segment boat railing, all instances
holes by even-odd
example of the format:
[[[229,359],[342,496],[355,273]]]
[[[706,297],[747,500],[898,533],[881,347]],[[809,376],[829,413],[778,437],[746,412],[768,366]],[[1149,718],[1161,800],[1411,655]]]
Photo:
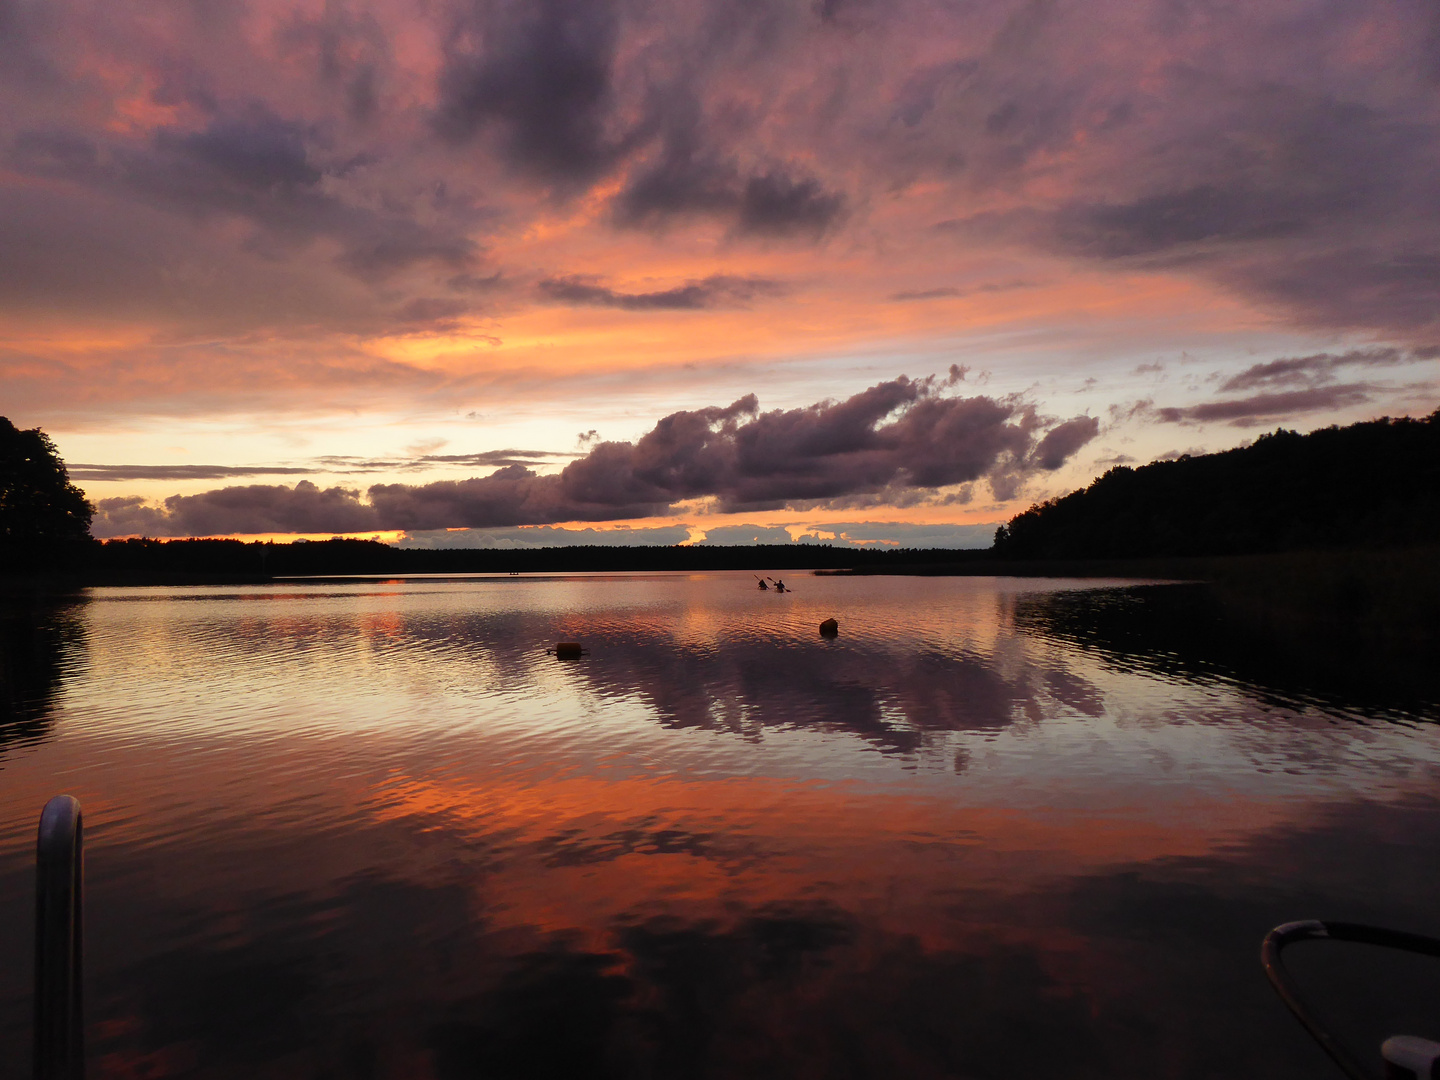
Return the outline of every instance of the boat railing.
[[[83,826],[80,802],[70,795],[56,795],[44,806],[39,823],[37,849],[33,1075],[36,1080],[80,1080],[84,1073],[84,1041],[82,988],[83,864]]]
[[[1440,1075],[1440,1044],[1419,1036],[1393,1035],[1380,1044],[1378,1060],[1365,1061],[1337,1038],[1327,1023],[1303,997],[1283,961],[1284,948],[1300,942],[1347,942],[1440,958],[1440,939],[1392,929],[1348,922],[1311,920],[1291,921],[1273,929],[1262,942],[1261,961],[1266,974],[1284,1004],[1349,1080],[1375,1080],[1378,1074],[1377,1066],[1382,1066],[1386,1080],[1431,1080]]]

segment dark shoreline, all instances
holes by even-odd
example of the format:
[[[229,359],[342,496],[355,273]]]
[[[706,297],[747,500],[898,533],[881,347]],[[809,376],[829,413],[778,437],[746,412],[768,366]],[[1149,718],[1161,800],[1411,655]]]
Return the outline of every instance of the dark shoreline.
[[[703,548],[667,547],[552,548],[525,550],[454,549],[448,550],[398,549],[376,544],[357,551],[350,541],[297,545],[239,545],[225,547],[154,545],[135,553],[143,558],[107,558],[69,571],[0,574],[0,595],[56,591],[67,592],[89,587],[255,585],[293,579],[578,573],[748,571],[754,573],[807,573],[819,576],[975,576],[1035,578],[1097,578],[1261,584],[1346,577],[1368,587],[1399,575],[1420,592],[1433,591],[1440,580],[1440,545],[1395,548],[1295,551],[1240,555],[1094,559],[1001,559],[986,549],[852,549],[815,545]]]
[[[1312,573],[1326,571],[1374,572],[1403,566],[1408,572],[1431,564],[1440,565],[1440,545],[1418,545],[1397,548],[1306,550],[1211,556],[1169,556],[1165,557],[1008,559],[995,557],[987,550],[977,553],[980,557],[907,563],[893,566],[875,565],[813,571],[820,575],[867,576],[875,575],[1124,578],[1200,581],[1233,580],[1279,569]]]

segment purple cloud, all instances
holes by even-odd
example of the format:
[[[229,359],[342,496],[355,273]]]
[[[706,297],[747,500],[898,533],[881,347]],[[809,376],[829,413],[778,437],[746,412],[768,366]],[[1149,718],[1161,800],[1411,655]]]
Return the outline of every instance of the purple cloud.
[[[605,174],[625,153],[627,137],[611,130],[618,123],[614,68],[621,27],[618,8],[611,0],[538,0],[534,4],[474,3],[457,5],[439,81],[435,120],[437,131],[454,142],[466,142],[488,128],[498,129],[498,152],[513,168],[564,188],[581,186]]]
[[[187,480],[269,475],[348,474],[425,470],[441,466],[466,465],[480,467],[528,466],[576,456],[562,452],[507,449],[467,454],[423,454],[406,458],[368,458],[340,455],[328,455],[311,459],[304,465],[244,465],[232,466],[199,464],[131,465],[79,463],[67,466],[73,479],[95,482],[108,482],[139,479],[153,480],[180,479]]]
[[[1136,411],[1169,423],[1224,421],[1241,427],[1265,420],[1345,408],[1368,403],[1389,388],[1379,384],[1362,382],[1336,383],[1337,373],[1347,369],[1389,367],[1432,359],[1431,350],[1375,347],[1336,353],[1320,353],[1297,357],[1285,357],[1254,364],[1223,382],[1218,390],[1221,394],[1255,391],[1247,396],[1202,403],[1194,406],[1154,408],[1150,399],[1136,404]]]
[[[1040,468],[1047,470],[1058,469],[1072,455],[1096,436],[1099,431],[1099,419],[1090,417],[1078,417],[1052,428],[1038,444],[1034,452],[1034,459]]]
[[[843,219],[848,204],[845,195],[796,167],[776,167],[744,178],[731,166],[708,159],[689,159],[684,155],[693,149],[687,140],[678,160],[668,152],[656,166],[639,171],[615,199],[614,214],[617,224],[628,227],[659,225],[689,217],[706,216],[728,221],[734,236],[819,238]]]
[[[785,290],[780,283],[765,278],[715,275],[668,289],[641,293],[622,293],[601,284],[595,279],[582,274],[542,279],[537,287],[541,295],[554,302],[578,306],[609,307],[635,311],[678,310],[699,310],[731,306],[742,306],[758,298],[780,294]]]
[[[1396,365],[1407,361],[1406,353],[1396,348],[1376,348],[1361,350],[1353,350],[1340,355],[1323,353],[1300,357],[1288,357],[1254,365],[1226,381],[1220,388],[1222,392],[1236,392],[1264,387],[1269,388],[1288,386],[1313,386],[1333,380],[1338,369],[1355,366],[1371,367]]]
[[[950,333],[921,308],[901,314],[875,305],[966,295],[969,274],[1039,275],[1110,292],[1117,337],[1150,317],[1117,283],[1162,274],[1226,289],[1282,322],[1412,346],[1440,343],[1440,218],[1433,212],[1440,157],[1435,11],[1421,3],[1259,2],[1207,11],[1168,0],[963,4],[926,0],[767,3],[736,0],[444,0],[418,5],[328,4],[276,13],[239,0],[206,17],[184,4],[147,12],[53,0],[0,4],[0,310],[22,330],[0,360],[9,396],[38,412],[146,410],[173,416],[235,409],[365,407],[403,397],[420,412],[444,396],[515,384],[509,355],[467,366],[464,383],[393,339],[406,334],[499,332],[533,305],[563,303],[608,308],[607,323],[669,311],[758,308],[766,273],[806,284],[805,318],[775,320],[775,334],[666,338],[658,365],[784,362],[814,346],[808,328],[822,325],[838,350],[888,349],[908,333],[927,350]],[[1291,366],[1236,375],[1235,399],[1363,381],[1362,375],[1295,359]],[[1060,288],[1013,306],[1033,326],[1070,318]],[[104,346],[53,347],[49,325]],[[614,286],[621,278],[679,283],[637,292]]]
[[[1167,407],[1154,410],[1156,417],[1164,423],[1188,422],[1227,421],[1240,426],[1252,421],[1273,419],[1323,410],[1343,408],[1371,401],[1372,388],[1364,384],[1343,384],[1293,391],[1257,394],[1246,398],[1208,402],[1188,407]]]
[[[171,496],[164,501],[163,508],[149,507],[131,496],[99,500],[94,533],[98,537],[140,534],[155,536],[201,536],[240,533],[344,533],[370,531],[376,528],[373,508],[362,503],[359,490],[336,487],[323,489],[304,479],[291,488],[281,485],[252,485],[228,487],[190,496]]]
[[[128,498],[101,500],[95,535],[204,535],[265,532],[350,532],[508,527],[574,521],[612,521],[663,514],[683,499],[710,498],[723,510],[753,509],[878,493],[903,502],[905,494],[987,479],[996,490],[1012,491],[1027,476],[1059,467],[1098,432],[1098,420],[1081,416],[1057,425],[1017,399],[946,396],[937,379],[911,380],[902,376],[838,402],[823,402],[805,408],[761,412],[754,394],[728,405],[673,413],[635,442],[600,442],[556,474],[542,475],[520,463],[509,464],[484,477],[419,485],[381,484],[370,486],[367,502],[356,489],[310,484],[230,487],[191,496],[172,496],[158,509]]]

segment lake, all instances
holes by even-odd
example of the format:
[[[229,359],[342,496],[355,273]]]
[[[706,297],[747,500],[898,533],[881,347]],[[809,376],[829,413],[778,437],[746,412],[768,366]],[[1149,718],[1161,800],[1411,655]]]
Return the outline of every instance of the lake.
[[[0,1077],[28,1077],[34,837],[40,806],[60,791],[79,797],[86,816],[86,1005],[91,1077],[1136,1077],[1339,1077],[1281,1005],[1259,970],[1258,944],[1271,925],[1303,917],[1359,920],[1440,933],[1440,728],[1434,699],[1388,697],[1337,661],[1337,682],[1308,682],[1216,621],[1198,586],[1062,580],[793,576],[791,594],[761,592],[747,573],[280,582],[269,586],[103,589],[7,612],[3,642],[12,688],[0,731]],[[1336,945],[1295,964],[1366,1054],[1397,1031],[1436,1038],[1434,962],[1381,961]],[[545,650],[574,639],[589,654],[561,662]]]

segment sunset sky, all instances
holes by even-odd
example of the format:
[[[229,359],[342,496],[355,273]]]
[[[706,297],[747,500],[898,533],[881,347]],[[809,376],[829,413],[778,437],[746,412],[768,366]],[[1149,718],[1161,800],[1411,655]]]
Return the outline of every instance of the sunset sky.
[[[1430,0],[988,0],[395,0],[388,2],[0,0],[0,415],[49,433],[98,510],[96,536],[355,534],[426,545],[792,540],[978,546],[1012,513],[1121,464],[1236,446],[1277,425],[1304,430],[1385,415],[1427,415],[1440,402],[1440,9]]]

